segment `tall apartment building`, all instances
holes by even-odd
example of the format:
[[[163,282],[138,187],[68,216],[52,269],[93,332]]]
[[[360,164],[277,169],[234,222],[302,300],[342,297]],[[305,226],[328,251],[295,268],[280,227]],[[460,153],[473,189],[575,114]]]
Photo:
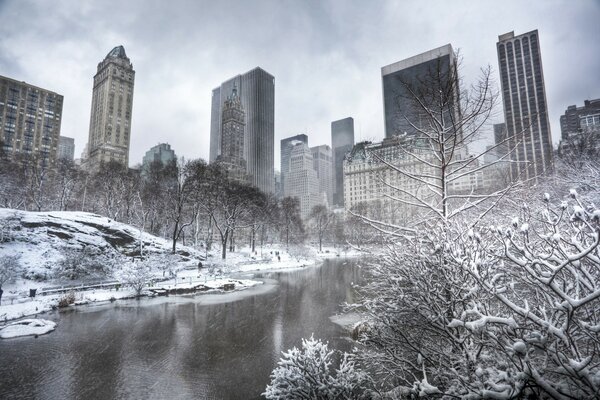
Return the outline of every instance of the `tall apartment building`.
[[[246,117],[244,155],[246,162],[247,174],[251,176],[252,184],[266,193],[274,193],[274,76],[258,67],[252,70],[223,82],[220,86],[212,91],[210,151],[209,162],[215,162],[221,153],[222,119],[222,113],[225,101],[235,85]]]
[[[217,158],[217,162],[221,163],[227,170],[231,179],[243,182],[247,182],[248,178],[246,171],[246,161],[244,157],[245,137],[245,114],[235,84],[231,94],[225,102],[222,111],[221,134],[221,152]]]
[[[63,96],[51,91],[9,78],[0,75],[0,140],[2,147],[2,152],[12,157],[22,154],[37,157],[42,165],[52,165],[57,159],[61,124],[63,101]]]
[[[429,107],[435,109],[440,91],[451,98],[444,101],[444,113],[456,112],[459,105],[458,75],[456,69],[456,61],[452,46],[448,44],[418,55],[399,61],[381,68],[384,109],[385,134],[386,138],[406,133],[410,135],[419,135],[414,126],[427,128],[428,120],[426,114],[415,100],[417,98]]]
[[[70,161],[74,161],[74,153],[75,149],[74,138],[62,136],[59,137],[58,154],[58,159],[61,159]]]
[[[538,30],[516,36],[511,32],[499,36],[497,47],[502,95],[503,99],[505,120],[509,142],[509,150],[515,149],[511,154],[511,176],[513,180],[522,179],[533,179],[552,168],[553,163],[552,140],[548,115],[540,48]]]
[[[289,170],[289,165],[291,152],[293,147],[296,142],[301,142],[308,145],[308,136],[305,134],[299,134],[294,136],[282,139],[280,142],[280,160],[281,182],[282,187],[281,189],[281,193],[285,192],[284,184],[286,172]]]
[[[333,164],[333,205],[344,207],[344,178],[343,165],[344,157],[351,151],[354,144],[354,121],[352,117],[348,117],[343,119],[331,122],[331,132]]]
[[[333,206],[333,164],[331,147],[327,145],[313,146],[310,149],[312,153],[313,161],[313,168],[317,173],[317,177],[319,181],[319,193],[325,203],[329,206]]]
[[[319,194],[319,182],[316,171],[313,166],[313,159],[311,149],[304,143],[298,140],[291,149],[289,166],[285,176],[284,189],[284,195],[287,197],[297,197],[300,202],[300,208],[301,216],[304,220],[308,218],[312,209],[316,205],[321,204],[321,198]]]
[[[168,143],[161,143],[155,146],[154,146],[147,151],[144,156],[142,160],[142,171],[147,170],[153,162],[161,162],[164,166],[177,159],[174,151]]]
[[[123,46],[117,46],[110,51],[104,59],[98,65],[94,79],[88,145],[88,157],[85,164],[95,169],[102,162],[116,161],[127,167],[129,163],[129,153],[131,129],[131,121],[135,72]]]

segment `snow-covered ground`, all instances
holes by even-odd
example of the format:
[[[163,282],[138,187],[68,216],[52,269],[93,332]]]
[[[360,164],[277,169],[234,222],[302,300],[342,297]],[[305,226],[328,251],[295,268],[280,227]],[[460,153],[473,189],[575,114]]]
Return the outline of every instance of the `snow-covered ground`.
[[[356,250],[325,248],[320,253],[311,247],[294,247],[287,251],[284,246],[273,245],[251,252],[249,248],[227,254],[227,260],[220,259],[220,249],[216,246],[205,261],[204,253],[192,248],[179,245],[177,255],[170,257],[171,245],[169,241],[144,233],[133,227],[94,214],[78,212],[30,212],[0,209],[0,225],[4,239],[0,241],[0,257],[18,254],[21,270],[16,280],[3,285],[4,293],[0,307],[0,320],[5,322],[45,312],[57,307],[61,300],[75,306],[95,302],[111,301],[135,297],[135,291],[119,280],[119,262],[114,266],[115,270],[102,281],[104,287],[94,286],[90,279],[71,280],[56,277],[56,271],[70,249],[91,248],[101,256],[112,255],[119,260],[128,260],[127,256],[137,255],[142,241],[145,255],[167,257],[164,264],[155,263],[150,275],[149,282],[143,292],[144,296],[178,290],[210,293],[244,289],[263,283],[256,280],[235,278],[240,275],[268,270],[281,270],[299,268],[315,265],[325,258],[350,257],[360,255]],[[29,297],[30,289],[37,289],[36,297]],[[203,269],[196,268],[202,259]]]

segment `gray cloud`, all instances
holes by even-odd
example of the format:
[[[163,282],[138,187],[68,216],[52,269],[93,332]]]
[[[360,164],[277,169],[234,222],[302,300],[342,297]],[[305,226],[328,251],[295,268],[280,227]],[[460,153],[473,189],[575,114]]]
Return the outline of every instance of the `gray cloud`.
[[[582,104],[584,99],[600,97],[600,56],[597,51],[597,39],[600,35],[600,3],[592,0],[574,2],[554,0],[533,2],[419,1],[211,1],[44,1],[0,0],[0,73],[65,95],[62,135],[75,137],[78,154],[87,141],[93,75],[97,65],[113,46],[123,44],[136,70],[132,132],[131,164],[139,163],[146,149],[160,142],[169,142],[180,156],[208,158],[211,90],[233,75],[260,66],[276,77],[275,140],[306,131],[311,145],[330,143],[330,121],[348,116],[354,116],[358,139],[379,139],[383,137],[383,119],[380,72],[382,66],[447,43],[462,51],[464,82],[474,79],[480,67],[490,64],[497,71],[496,45],[497,35],[513,30],[518,34],[539,28],[548,101],[554,141],[560,136],[558,118],[569,104]]]

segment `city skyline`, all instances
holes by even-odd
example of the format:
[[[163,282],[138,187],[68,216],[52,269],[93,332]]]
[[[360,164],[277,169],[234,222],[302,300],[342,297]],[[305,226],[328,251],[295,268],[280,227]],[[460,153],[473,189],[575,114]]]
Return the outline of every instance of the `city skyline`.
[[[259,2],[235,8],[209,3],[198,6],[190,2],[148,6],[133,1],[115,8],[122,12],[108,13],[109,7],[89,2],[75,8],[68,3],[43,3],[3,1],[0,8],[0,74],[63,94],[65,98],[61,135],[75,138],[77,157],[87,141],[91,100],[89,78],[94,75],[97,62],[111,47],[123,45],[136,67],[136,100],[133,108],[130,165],[140,164],[147,143],[169,142],[178,153],[188,158],[209,158],[210,93],[215,84],[237,73],[261,66],[277,78],[277,95],[275,99],[275,142],[302,132],[310,135],[312,145],[330,144],[329,122],[352,114],[356,123],[356,140],[379,140],[385,135],[381,96],[380,67],[448,43],[459,49],[463,58],[462,71],[466,83],[475,78],[480,67],[491,64],[498,85],[499,77],[495,45],[498,35],[508,31],[527,32],[537,28],[540,32],[551,130],[559,133],[559,119],[567,106],[598,97],[599,77],[593,72],[600,68],[600,56],[586,49],[594,48],[600,29],[594,22],[600,14],[600,4],[593,2],[579,2],[574,5],[564,2],[521,4],[517,2],[483,5],[461,2],[420,13],[418,2],[380,3],[375,7],[362,6],[358,3],[326,2],[291,3]],[[220,23],[193,23],[200,8],[205,8],[207,18],[220,17]],[[18,29],[25,17],[35,29],[25,31]],[[465,26],[439,20],[445,13]],[[257,21],[253,24],[239,24],[245,14]],[[503,122],[500,108],[494,122]],[[273,39],[269,47],[261,45],[268,39]],[[279,160],[279,148],[275,146],[275,159]],[[582,60],[574,65],[568,61],[575,58]],[[553,136],[555,146],[560,135]],[[166,12],[173,18],[163,18]]]

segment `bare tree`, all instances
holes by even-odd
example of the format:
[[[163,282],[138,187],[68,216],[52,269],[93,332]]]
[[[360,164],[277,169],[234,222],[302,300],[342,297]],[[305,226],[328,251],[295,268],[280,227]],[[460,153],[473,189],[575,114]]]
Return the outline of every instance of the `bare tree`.
[[[365,223],[379,231],[389,247],[386,257],[380,259],[368,270],[369,278],[363,290],[362,311],[369,315],[370,326],[361,339],[367,345],[362,353],[384,389],[397,393],[430,394],[461,396],[471,393],[470,371],[477,370],[476,358],[486,349],[474,347],[450,324],[468,309],[470,300],[486,309],[497,305],[490,301],[490,294],[480,293],[473,297],[473,278],[453,259],[461,240],[473,236],[472,232],[509,192],[514,185],[497,189],[483,188],[462,183],[469,182],[487,169],[507,161],[513,149],[492,164],[479,163],[485,153],[470,155],[468,147],[487,124],[497,102],[497,95],[490,77],[490,68],[483,69],[480,78],[468,88],[461,90],[456,68],[444,68],[440,61],[416,82],[403,82],[406,101],[411,103],[411,114],[402,116],[409,132],[396,138],[399,157],[394,162],[379,153],[366,151],[373,161],[384,165],[386,170],[400,177],[396,182],[380,177],[379,182],[387,189],[385,199],[391,205],[401,204],[404,208],[404,218],[395,222],[373,215],[363,215],[350,211]]]
[[[319,251],[322,252],[322,244],[324,236],[328,228],[333,220],[333,213],[328,210],[326,206],[322,205],[317,205],[313,207],[309,218],[312,222],[318,238],[319,242]]]
[[[290,241],[297,242],[297,241],[302,242],[304,234],[304,227],[300,213],[300,204],[298,199],[294,197],[286,197],[281,200],[281,232],[285,239],[286,247],[289,249]]]

